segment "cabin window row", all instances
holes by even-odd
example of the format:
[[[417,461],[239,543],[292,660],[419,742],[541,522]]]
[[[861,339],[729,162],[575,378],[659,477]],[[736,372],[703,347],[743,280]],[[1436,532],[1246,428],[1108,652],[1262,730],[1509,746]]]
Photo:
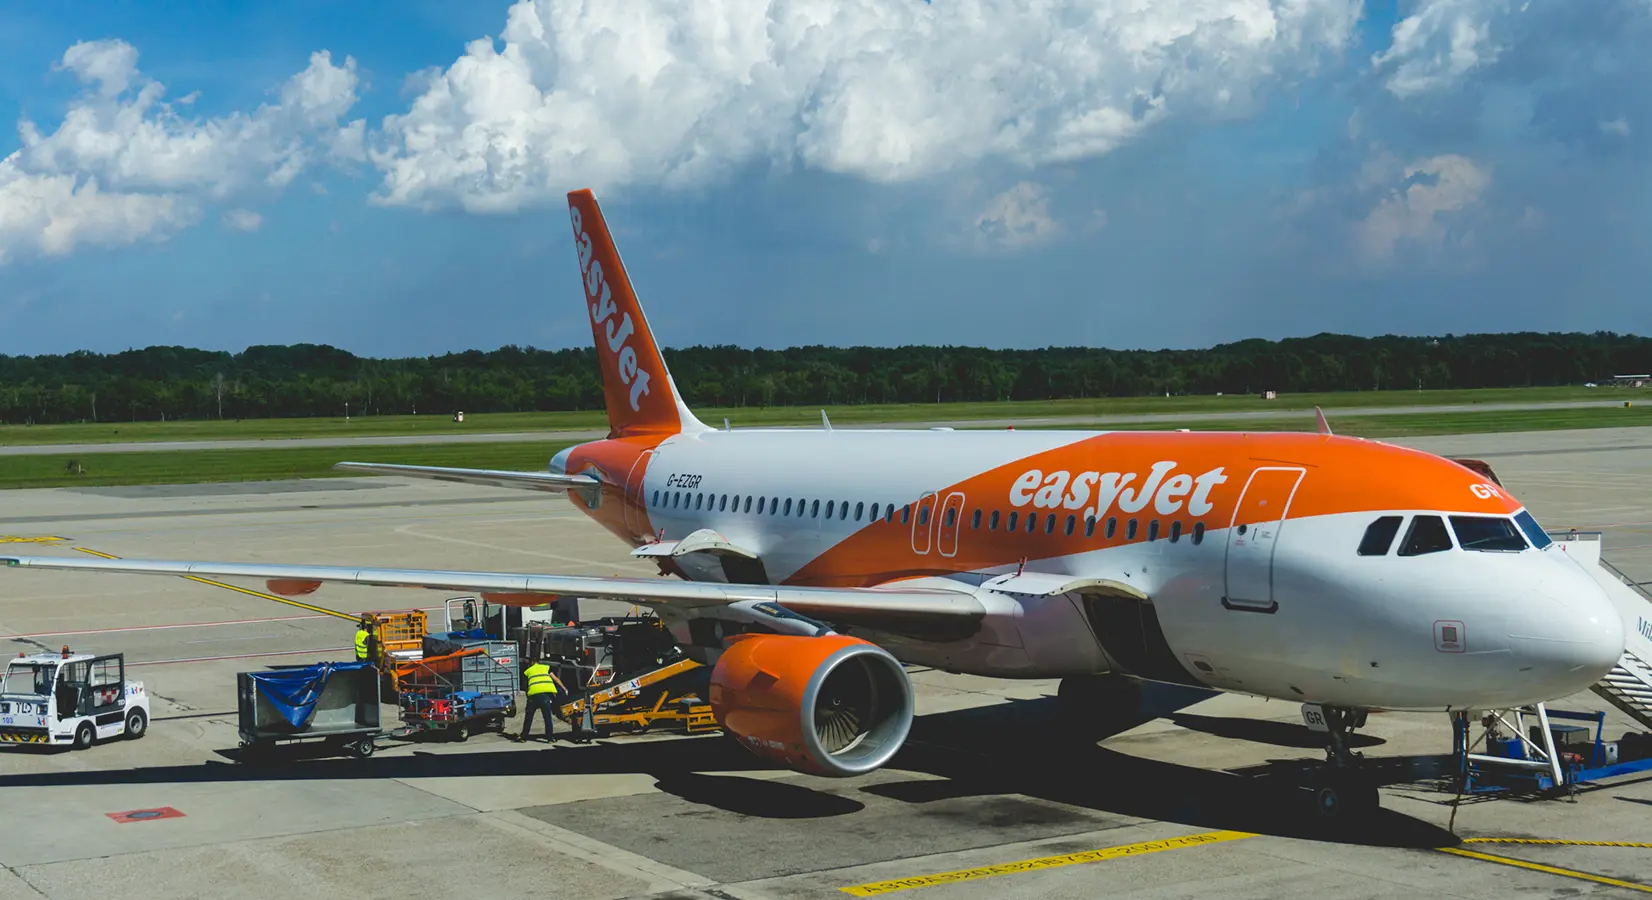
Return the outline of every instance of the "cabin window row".
[[[650,499],[650,507],[702,511],[747,513],[818,518],[822,512],[822,500],[751,495],[703,494],[692,492],[655,490]],[[918,525],[928,526],[932,506],[885,504],[827,500],[824,504],[825,518],[857,521],[910,522],[916,506]],[[972,512],[970,527],[974,530],[998,531],[1036,533],[1040,530],[1040,514],[1011,511],[1005,516],[999,509],[986,514],[977,509]],[[1172,543],[1179,542],[1186,533],[1193,544],[1202,544],[1206,530],[1204,523],[1196,522],[1187,530],[1181,520],[1173,520],[1161,528],[1160,519],[1150,519],[1145,524],[1146,540],[1155,541],[1166,535]],[[1109,517],[1104,522],[1088,515],[1083,521],[1083,536],[1092,539],[1100,529],[1105,539],[1114,539],[1120,530],[1118,517]],[[1050,512],[1041,519],[1044,534],[1054,534],[1059,526],[1065,536],[1073,536],[1080,526],[1078,516],[1070,514],[1063,519]],[[1131,518],[1122,523],[1125,539],[1136,540],[1143,527],[1139,520]],[[950,528],[958,524],[959,507],[947,507],[944,514],[943,527]]]

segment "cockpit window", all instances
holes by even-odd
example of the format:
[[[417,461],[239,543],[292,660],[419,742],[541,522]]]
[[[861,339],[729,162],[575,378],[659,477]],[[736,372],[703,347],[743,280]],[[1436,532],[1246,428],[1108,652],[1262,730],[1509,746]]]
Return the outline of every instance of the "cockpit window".
[[[1450,522],[1459,544],[1464,550],[1487,551],[1522,551],[1528,546],[1513,521],[1501,517],[1479,516],[1451,516]]]
[[[1388,553],[1402,521],[1401,516],[1384,516],[1375,520],[1367,529],[1358,549],[1358,554],[1362,556],[1384,556]]]
[[[1444,521],[1439,516],[1421,515],[1414,518],[1398,553],[1399,556],[1414,556],[1449,550],[1453,546]]]
[[[1514,521],[1525,534],[1534,548],[1543,549],[1551,544],[1552,540],[1531,514],[1527,511],[1523,510],[1514,517]]]

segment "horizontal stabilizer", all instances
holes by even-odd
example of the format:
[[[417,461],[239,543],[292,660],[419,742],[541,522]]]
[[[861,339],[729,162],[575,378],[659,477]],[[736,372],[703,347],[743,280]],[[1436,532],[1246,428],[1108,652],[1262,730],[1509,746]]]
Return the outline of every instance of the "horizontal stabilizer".
[[[600,487],[600,481],[592,476],[501,470],[470,469],[359,462],[341,462],[334,465],[334,469],[382,475],[396,475],[444,481],[539,491],[559,491],[573,489],[588,489]]]

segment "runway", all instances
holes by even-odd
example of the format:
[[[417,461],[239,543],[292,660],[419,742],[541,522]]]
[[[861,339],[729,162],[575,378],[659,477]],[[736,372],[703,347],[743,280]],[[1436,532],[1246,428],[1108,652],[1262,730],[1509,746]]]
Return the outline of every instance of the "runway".
[[[467,898],[501,896],[777,900],[894,894],[925,898],[1322,898],[1648,896],[1637,884],[1652,882],[1652,847],[1468,843],[1449,855],[1452,797],[1402,783],[1384,790],[1385,814],[1368,830],[1334,841],[1291,805],[1293,773],[1323,753],[1290,704],[1162,690],[1152,698],[1160,718],[1129,724],[1091,750],[1059,751],[1051,741],[1053,681],[1006,681],[915,671],[920,716],[909,744],[889,768],[861,779],[831,780],[772,770],[721,737],[650,737],[521,746],[484,734],[464,743],[397,743],[367,760],[312,760],[261,770],[235,762],[235,672],[347,655],[351,623],[180,579],[13,570],[0,573],[0,649],[122,651],[154,698],[155,719],[147,737],[66,754],[0,747],[0,898],[200,898],[301,892],[312,896]],[[648,567],[558,496],[389,477],[258,484],[0,492],[0,535],[65,538],[27,551],[70,555],[76,545],[124,556],[650,576]],[[1487,461],[1548,528],[1603,531],[1605,556],[1637,580],[1652,580],[1652,435],[1645,428],[1420,438],[1394,442]],[[1465,803],[1455,814],[1458,836],[1652,844],[1652,781],[1628,779],[1570,801]],[[1451,739],[1444,715],[1373,715],[1364,752],[1373,760],[1446,753]],[[304,600],[344,611],[441,606],[443,593],[330,586]],[[120,824],[108,814],[163,806],[182,816]],[[1588,693],[1557,706],[1606,709]],[[1613,711],[1608,736],[1631,727]]]
[[[125,442],[0,446],[0,456],[10,456],[249,449],[358,448],[420,444],[493,443],[543,440],[548,443],[596,440],[607,436],[607,429],[584,429],[486,433],[431,434],[384,436]],[[1269,420],[1298,417],[1310,431],[1314,422],[1312,409],[1279,408],[1250,411],[1199,411],[1099,416],[1059,416],[1012,418],[919,420],[863,425],[846,423],[835,428],[954,428],[1056,427],[1104,430],[1108,425],[1222,421]],[[1404,406],[1325,408],[1326,416],[1373,416],[1621,407],[1623,400]],[[818,423],[793,426],[761,426],[767,428],[819,428]]]

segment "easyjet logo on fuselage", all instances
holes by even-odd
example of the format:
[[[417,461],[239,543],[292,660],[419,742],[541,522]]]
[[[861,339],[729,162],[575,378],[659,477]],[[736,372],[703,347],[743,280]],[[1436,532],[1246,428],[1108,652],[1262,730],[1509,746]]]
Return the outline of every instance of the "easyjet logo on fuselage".
[[[1046,473],[1038,469],[1027,470],[1016,479],[1009,492],[1010,503],[1016,507],[1031,506],[1047,509],[1065,508],[1071,510],[1086,509],[1085,516],[1099,518],[1116,504],[1121,513],[1134,514],[1150,507],[1161,516],[1173,516],[1185,506],[1188,515],[1196,517],[1209,513],[1214,507],[1209,498],[1211,490],[1227,480],[1223,467],[1217,467],[1196,476],[1188,473],[1176,473],[1178,462],[1161,461],[1154,464],[1145,478],[1136,484],[1139,473],[1085,471],[1075,475],[1063,469]]]
[[[629,403],[632,411],[640,411],[641,398],[649,393],[650,374],[639,367],[636,351],[627,342],[634,332],[635,324],[628,312],[621,313],[617,322],[613,319],[617,310],[613,300],[611,287],[605,278],[601,262],[593,259],[593,243],[583,228],[582,214],[577,206],[570,206],[570,215],[591,316],[596,325],[606,327],[602,330],[609,354],[617,354],[617,373],[622,384],[629,386]],[[603,344],[599,341],[599,352]]]

